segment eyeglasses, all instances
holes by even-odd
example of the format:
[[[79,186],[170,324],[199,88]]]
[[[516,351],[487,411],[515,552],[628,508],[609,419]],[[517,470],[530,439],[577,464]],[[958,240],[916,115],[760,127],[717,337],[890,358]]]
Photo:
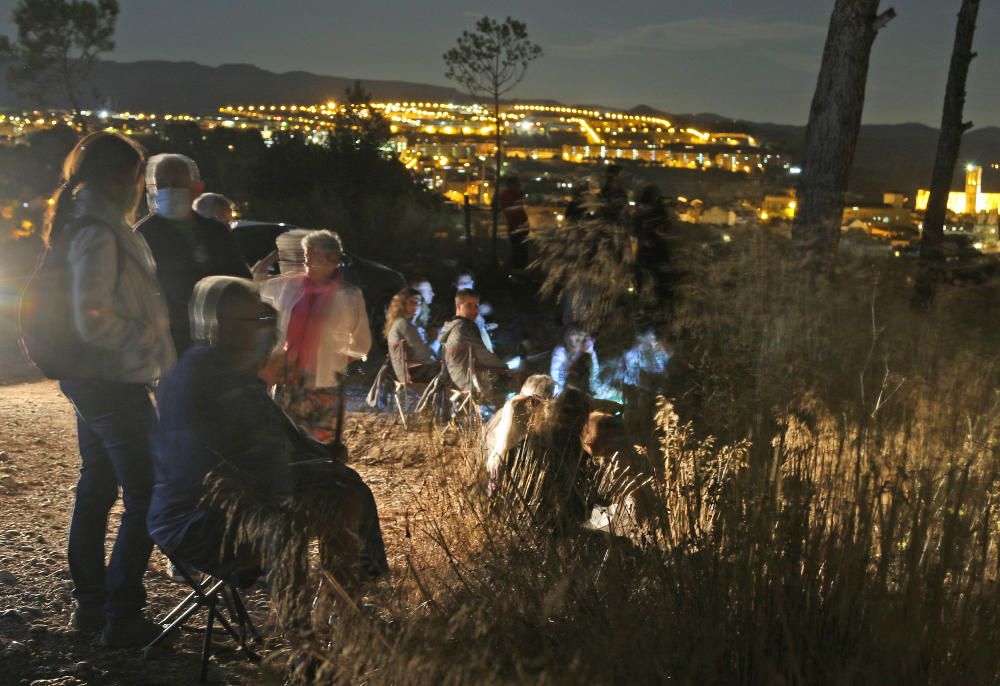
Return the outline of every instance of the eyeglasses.
[[[273,322],[277,320],[277,315],[274,313],[268,312],[270,313],[262,313],[255,317],[231,317],[227,316],[219,317],[219,321],[228,321]]]

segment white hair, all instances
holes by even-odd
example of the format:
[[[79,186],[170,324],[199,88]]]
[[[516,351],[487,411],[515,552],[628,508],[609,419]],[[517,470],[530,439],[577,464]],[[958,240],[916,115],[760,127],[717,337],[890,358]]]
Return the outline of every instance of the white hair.
[[[555,381],[551,376],[544,374],[535,374],[528,377],[525,381],[520,390],[520,395],[532,396],[545,399],[549,399],[555,396]]]
[[[214,193],[203,193],[194,200],[192,204],[192,210],[204,218],[214,219],[218,210],[224,207],[232,209],[234,204],[231,200],[222,194]]]
[[[147,191],[153,193],[158,189],[157,174],[159,167],[165,164],[170,165],[185,165],[189,169],[192,184],[200,181],[200,173],[197,165],[191,158],[180,154],[171,153],[169,154],[158,154],[151,157],[147,162],[145,175]]]
[[[216,275],[203,278],[195,284],[189,306],[189,316],[192,340],[198,341],[211,345],[217,340],[219,327],[219,307],[224,293],[232,289],[241,290],[259,299],[259,289],[252,281],[242,278]]]
[[[343,245],[339,235],[335,232],[324,229],[309,232],[302,239],[302,244],[303,250],[307,250],[339,255],[343,254]]]

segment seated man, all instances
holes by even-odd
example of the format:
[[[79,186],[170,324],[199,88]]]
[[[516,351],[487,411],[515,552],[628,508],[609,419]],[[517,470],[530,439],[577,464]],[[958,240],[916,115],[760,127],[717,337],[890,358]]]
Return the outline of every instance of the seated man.
[[[439,340],[444,350],[443,357],[448,374],[455,386],[461,390],[483,392],[491,388],[485,377],[498,372],[506,372],[507,366],[505,362],[485,347],[476,323],[476,318],[479,312],[479,296],[474,290],[462,289],[455,295],[456,317],[444,325],[439,335]]]
[[[155,484],[148,517],[149,532],[156,543],[175,560],[218,575],[262,565],[268,568],[279,606],[295,612],[290,623],[302,621],[307,606],[308,539],[319,538],[322,564],[343,586],[385,573],[387,565],[374,497],[357,473],[332,457],[339,448],[318,443],[304,436],[270,398],[257,372],[273,348],[277,336],[275,311],[261,301],[252,282],[232,277],[208,277],[195,286],[191,310],[193,335],[204,343],[190,348],[156,390],[161,423],[155,442]]]

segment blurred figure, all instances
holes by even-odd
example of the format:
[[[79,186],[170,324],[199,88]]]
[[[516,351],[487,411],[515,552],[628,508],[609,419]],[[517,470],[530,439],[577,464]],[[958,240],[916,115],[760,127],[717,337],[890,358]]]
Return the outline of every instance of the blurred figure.
[[[654,329],[650,327],[640,332],[637,336],[634,345],[623,354],[621,366],[621,379],[625,387],[640,388],[654,390],[659,387],[659,383],[666,374],[670,357],[670,353],[658,338]]]
[[[190,331],[188,319],[188,308],[193,287],[202,278],[212,275],[226,275],[247,278],[250,274],[238,245],[227,226],[193,213],[192,202],[203,188],[196,163],[185,155],[161,154],[151,158],[146,170],[147,197],[151,213],[135,225],[135,230],[146,239],[156,262],[156,275],[167,301],[170,314],[171,332],[179,356],[190,346]]]
[[[498,196],[498,201],[506,222],[511,250],[511,268],[515,270],[524,270],[528,263],[528,250],[527,241],[530,228],[528,215],[525,208],[525,194],[519,178],[515,176],[508,176],[503,178],[503,187]]]
[[[388,571],[374,496],[356,472],[343,464],[344,447],[322,445],[302,434],[272,400],[257,375],[278,338],[276,310],[262,302],[252,281],[227,277],[211,277],[197,283],[192,300],[192,327],[198,344],[189,349],[156,391],[161,420],[157,438],[155,487],[149,513],[149,527],[154,540],[172,558],[210,574],[241,577],[247,583],[266,565],[279,611],[294,605],[289,629],[305,630],[312,593],[308,587],[309,539],[318,537],[321,565],[346,587]],[[289,534],[274,536],[276,526]]]
[[[280,346],[283,352],[271,365],[280,367],[276,399],[294,421],[316,439],[325,442],[333,437],[334,424],[339,413],[338,375],[342,375],[351,362],[364,359],[371,347],[371,336],[364,298],[360,289],[346,282],[339,270],[343,248],[339,235],[329,230],[309,232],[302,240],[305,272],[288,274],[266,279],[266,272],[254,274],[259,279],[262,298],[276,308],[279,314]]]
[[[659,188],[654,185],[647,185],[641,190],[633,216],[632,225],[633,235],[636,242],[636,265],[638,272],[637,284],[640,290],[649,290],[656,299],[655,307],[659,311],[669,310],[672,302],[675,276],[670,241],[671,224]]]
[[[622,167],[617,164],[607,165],[605,179],[600,191],[599,197],[602,204],[601,215],[605,218],[611,220],[621,220],[628,207],[628,196],[623,186],[621,178]]]
[[[527,434],[530,419],[540,403],[553,398],[555,391],[555,383],[551,377],[543,374],[538,374],[527,377],[519,393],[506,401],[502,409],[493,416],[483,427],[483,433],[488,479],[487,494],[491,497],[496,494],[505,468],[505,460],[510,449],[520,444]]]
[[[203,193],[193,200],[192,207],[193,211],[200,216],[207,219],[211,219],[228,226],[236,218],[235,205],[229,198],[221,194],[215,193]]]
[[[429,337],[427,333],[427,328],[432,324],[431,306],[434,300],[435,292],[432,285],[428,279],[422,277],[414,279],[410,282],[409,287],[417,291],[422,296],[421,304],[417,315],[414,319],[414,324],[425,330],[425,337]]]
[[[589,397],[576,389],[568,388],[558,397],[548,400],[529,401],[521,412],[526,417],[514,419],[526,425],[523,438],[509,445],[500,465],[493,493],[505,502],[517,505],[524,504],[531,514],[531,521],[558,534],[571,533],[589,518],[592,504],[596,501],[596,470],[582,443],[582,434],[590,413]]]
[[[156,281],[155,264],[146,241],[129,226],[143,190],[144,150],[132,140],[117,133],[97,132],[82,138],[64,161],[61,187],[55,194],[46,228],[49,244],[67,254],[72,318],[84,349],[75,363],[80,372],[60,381],[60,389],[75,408],[81,465],[69,535],[68,558],[76,605],[71,626],[82,634],[102,631],[103,645],[118,648],[143,646],[160,633],[160,627],[142,616],[146,598],[143,581],[153,545],[145,524],[153,483],[151,436],[156,418],[148,389],[175,363],[167,310]],[[110,557],[105,565],[105,543],[109,514],[121,488],[124,510]]]
[[[555,384],[555,395],[559,394],[567,387],[572,387],[592,396],[598,395],[599,383],[599,363],[593,340],[588,333],[577,326],[571,325],[565,329],[563,343],[554,347],[550,368],[550,374]]]
[[[440,370],[440,365],[435,361],[433,353],[413,321],[419,311],[422,296],[417,290],[408,288],[395,295],[390,303],[384,330],[388,345],[390,360],[397,380],[403,383],[415,382],[420,383],[430,381]]]

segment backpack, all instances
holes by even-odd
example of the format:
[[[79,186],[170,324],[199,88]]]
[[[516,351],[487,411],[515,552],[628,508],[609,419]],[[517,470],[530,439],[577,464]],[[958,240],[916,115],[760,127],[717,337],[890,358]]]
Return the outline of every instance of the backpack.
[[[72,281],[68,255],[70,245],[77,232],[85,226],[103,222],[90,217],[81,217],[73,220],[41,255],[38,266],[22,292],[18,307],[19,342],[23,354],[49,379],[71,379],[92,378],[100,376],[100,349],[83,341],[76,326],[72,303]]]

